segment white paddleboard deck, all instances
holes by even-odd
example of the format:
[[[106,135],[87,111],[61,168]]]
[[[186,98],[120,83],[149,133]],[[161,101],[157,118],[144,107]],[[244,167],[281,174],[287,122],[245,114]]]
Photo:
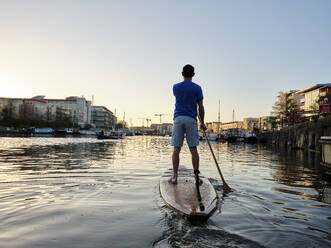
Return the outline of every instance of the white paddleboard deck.
[[[218,202],[218,197],[216,193],[214,188],[208,179],[201,176],[200,175],[200,179],[204,182],[200,186],[201,201],[204,206],[204,211],[200,210],[199,202],[197,196],[197,192],[194,175],[190,177],[186,176],[178,177],[177,184],[173,184],[168,181],[169,177],[165,178],[161,178],[160,183],[160,192],[162,197],[167,205],[171,207],[180,212],[190,216],[208,216],[216,209]]]

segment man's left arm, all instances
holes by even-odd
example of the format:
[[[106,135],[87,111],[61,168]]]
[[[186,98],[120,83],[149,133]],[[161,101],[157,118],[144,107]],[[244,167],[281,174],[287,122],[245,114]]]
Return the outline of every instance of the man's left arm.
[[[203,102],[203,95],[201,87],[199,86],[197,94],[198,108],[198,115],[200,122],[200,128],[204,130],[206,130],[207,129],[204,122],[204,118],[205,114]]]
[[[203,102],[203,100],[200,100],[198,103],[198,112],[200,123],[200,128],[204,130],[206,130],[207,129],[205,124],[204,121],[205,112]]]

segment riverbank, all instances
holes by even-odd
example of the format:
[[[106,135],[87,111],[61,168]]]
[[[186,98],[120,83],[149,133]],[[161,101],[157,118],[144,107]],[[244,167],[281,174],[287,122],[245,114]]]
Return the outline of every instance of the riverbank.
[[[331,136],[331,115],[317,120],[293,125],[294,126],[287,127],[280,130],[272,131],[261,133],[257,135],[258,142],[270,144],[282,149],[299,149],[312,150],[317,152],[321,152],[321,145],[319,142],[320,136]]]

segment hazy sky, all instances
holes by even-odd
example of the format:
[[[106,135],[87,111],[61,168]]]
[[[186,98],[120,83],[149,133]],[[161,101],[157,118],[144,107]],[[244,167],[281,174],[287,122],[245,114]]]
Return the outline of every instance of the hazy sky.
[[[45,95],[49,98],[62,98],[73,95],[83,96],[90,100],[94,94],[95,105],[103,105],[114,111],[115,107],[120,120],[126,111],[126,121],[141,124],[140,117],[151,118],[155,124],[160,120],[154,113],[165,113],[170,115],[162,117],[164,122],[171,122],[174,105],[172,87],[174,83],[181,81],[181,70],[183,65],[190,63],[196,67],[196,76],[193,80],[202,86],[205,99],[206,121],[217,121],[218,100],[221,99],[221,122],[232,121],[232,110],[235,109],[235,119],[268,115],[279,91],[305,88],[316,83],[331,83],[331,1],[278,0],[206,1],[175,1],[111,0],[106,1],[52,0],[28,1],[2,0],[0,4],[0,96],[11,97],[32,97],[36,95]]]

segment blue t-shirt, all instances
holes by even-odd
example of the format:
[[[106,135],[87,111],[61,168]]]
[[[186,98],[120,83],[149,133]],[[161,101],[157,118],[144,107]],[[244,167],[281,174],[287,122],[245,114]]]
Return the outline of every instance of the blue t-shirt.
[[[176,99],[174,115],[174,119],[175,117],[184,115],[185,116],[189,116],[195,119],[196,119],[197,113],[197,106],[198,102],[202,100],[203,96],[201,87],[193,82],[189,81],[184,81],[179,83],[178,83],[173,86],[173,93]]]

